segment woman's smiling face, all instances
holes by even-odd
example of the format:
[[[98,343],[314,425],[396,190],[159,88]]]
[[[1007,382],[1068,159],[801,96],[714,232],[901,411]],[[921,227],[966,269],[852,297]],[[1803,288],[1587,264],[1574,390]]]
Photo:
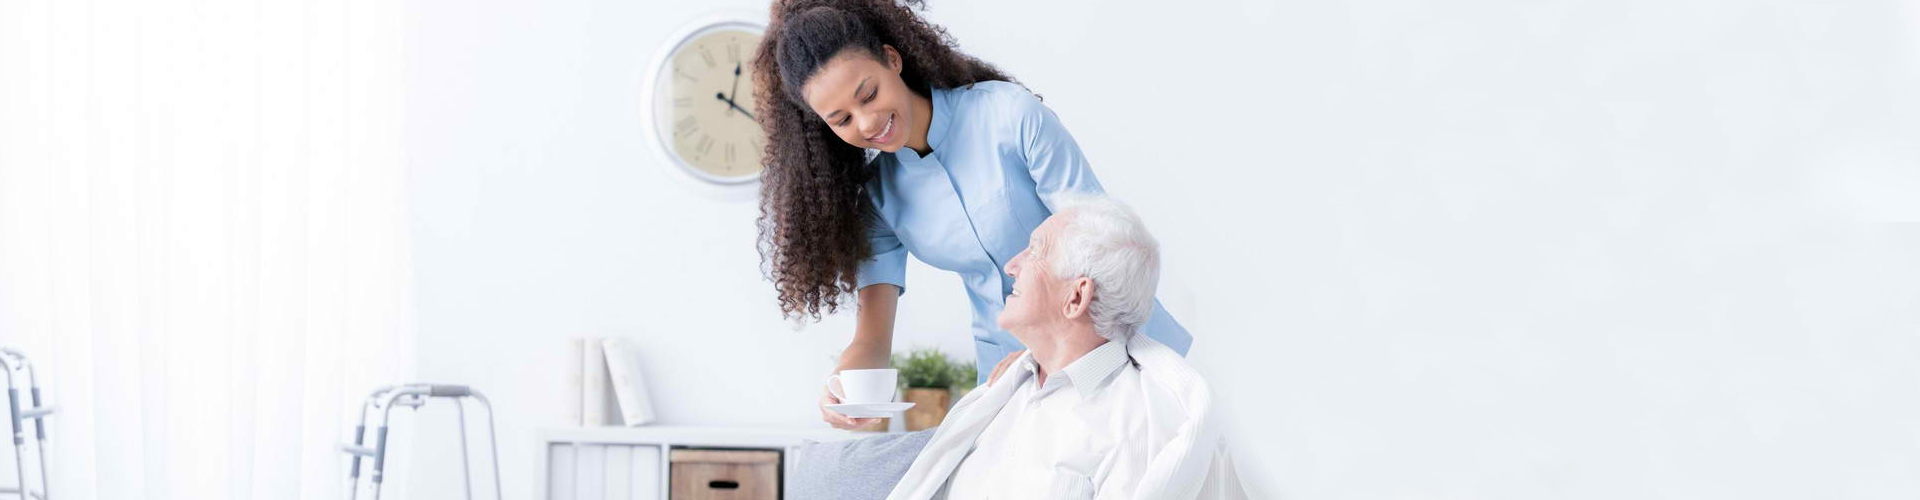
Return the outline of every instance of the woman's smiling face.
[[[924,143],[925,131],[918,124],[925,122],[914,105],[916,94],[907,88],[900,75],[902,65],[899,53],[890,46],[884,46],[880,58],[860,47],[850,47],[841,51],[825,64],[803,85],[801,93],[810,108],[844,141],[857,147],[893,152],[911,143]]]

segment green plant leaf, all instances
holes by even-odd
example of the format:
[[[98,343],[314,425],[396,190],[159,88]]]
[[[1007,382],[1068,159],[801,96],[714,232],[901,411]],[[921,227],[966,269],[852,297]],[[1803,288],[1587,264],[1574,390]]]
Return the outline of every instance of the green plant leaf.
[[[971,365],[963,365],[950,359],[936,348],[917,348],[903,356],[897,353],[892,356],[892,364],[900,373],[902,386],[910,388],[951,388],[963,383],[969,386],[973,383],[973,376],[960,377],[967,371],[978,370]]]
[[[975,387],[977,383],[978,373],[977,364],[956,364],[952,367],[954,372],[953,379],[953,386],[956,393]]]

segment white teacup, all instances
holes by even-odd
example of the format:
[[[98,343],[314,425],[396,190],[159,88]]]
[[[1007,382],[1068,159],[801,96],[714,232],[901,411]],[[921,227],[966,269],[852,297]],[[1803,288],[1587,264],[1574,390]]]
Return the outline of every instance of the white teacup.
[[[857,370],[844,370],[830,377],[828,383],[829,391],[843,403],[859,404],[892,402],[897,388],[897,369],[859,369]],[[839,380],[840,391],[834,391],[834,380]]]

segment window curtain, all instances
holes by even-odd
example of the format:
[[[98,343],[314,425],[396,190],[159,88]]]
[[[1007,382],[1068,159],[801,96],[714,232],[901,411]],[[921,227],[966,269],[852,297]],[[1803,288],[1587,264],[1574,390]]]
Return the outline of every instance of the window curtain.
[[[412,358],[412,304],[402,131],[404,3],[379,0],[220,1],[0,0],[0,343],[31,355],[48,398],[61,409],[50,419],[52,492],[60,500],[339,498],[345,495],[346,458],[335,446],[348,438],[360,399],[375,385],[407,379]],[[13,456],[10,449],[0,459],[0,485],[13,485]],[[405,459],[389,472],[404,481]]]

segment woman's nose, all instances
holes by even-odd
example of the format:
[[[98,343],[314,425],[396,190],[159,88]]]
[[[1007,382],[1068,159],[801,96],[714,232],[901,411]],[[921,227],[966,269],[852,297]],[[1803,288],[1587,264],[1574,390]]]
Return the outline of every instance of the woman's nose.
[[[860,130],[863,137],[871,138],[883,132],[885,127],[884,116],[876,116],[870,113],[862,116],[859,121],[861,125]]]

